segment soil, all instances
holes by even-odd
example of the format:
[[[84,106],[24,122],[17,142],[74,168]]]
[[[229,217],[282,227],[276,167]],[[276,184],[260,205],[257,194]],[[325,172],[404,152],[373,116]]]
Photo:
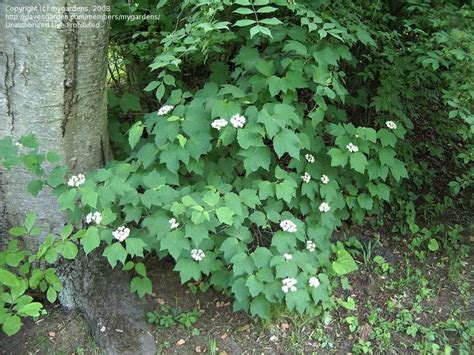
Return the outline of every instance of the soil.
[[[281,354],[310,353],[325,354],[329,353],[344,354],[350,353],[353,345],[358,338],[367,339],[371,331],[367,318],[372,308],[385,309],[386,301],[398,296],[388,289],[381,290],[380,285],[386,277],[364,267],[349,277],[351,290],[336,290],[336,297],[345,299],[349,296],[353,297],[358,307],[356,314],[360,325],[358,334],[349,332],[347,325],[340,321],[349,314],[340,309],[332,315],[334,320],[324,327],[324,336],[318,335],[310,320],[283,316],[276,321],[263,323],[258,321],[252,321],[245,313],[233,313],[231,299],[216,290],[193,293],[188,286],[181,286],[178,273],[172,271],[172,263],[155,259],[147,260],[147,267],[154,286],[154,295],[146,296],[150,309],[159,309],[163,305],[182,308],[185,312],[199,309],[201,314],[196,323],[189,329],[179,326],[169,328],[155,327],[156,343],[160,354],[216,353],[221,354]],[[18,335],[10,337],[0,334],[0,354],[96,354],[100,353],[80,316],[74,313],[65,313],[58,305],[48,308],[49,315],[36,321],[28,320]],[[426,325],[449,319],[454,309],[466,307],[466,316],[472,316],[458,289],[451,287],[447,282],[447,269],[435,269],[434,264],[444,256],[439,255],[418,266],[425,276],[436,281],[437,286],[433,288],[433,295],[423,305],[428,311],[417,321]],[[382,255],[395,268],[395,277],[403,277],[405,272],[407,253],[403,245],[395,241],[390,241],[373,249],[376,255]],[[411,353],[405,346],[416,340],[404,334],[398,333],[392,336],[393,353]],[[417,291],[407,288],[404,292],[405,307]],[[331,350],[325,347],[322,339],[329,339],[333,345]],[[390,319],[394,314],[386,313],[379,316]],[[472,259],[467,261],[467,267],[472,266]]]

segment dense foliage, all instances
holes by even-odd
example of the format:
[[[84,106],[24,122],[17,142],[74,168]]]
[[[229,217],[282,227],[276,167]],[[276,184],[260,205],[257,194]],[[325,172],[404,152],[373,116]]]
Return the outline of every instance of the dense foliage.
[[[456,205],[451,196],[461,195],[456,201],[472,208],[469,196],[472,191],[472,141],[473,53],[472,10],[456,1],[362,1],[352,2],[260,0],[156,2],[144,0],[131,5],[124,1],[115,1],[114,12],[160,14],[160,21],[113,22],[110,61],[110,131],[117,159],[98,171],[65,182],[66,169],[57,166],[50,177],[30,183],[30,190],[35,193],[46,183],[56,190],[61,207],[69,212],[71,223],[84,223],[77,235],[86,254],[105,243],[104,253],[113,268],[120,262],[124,269],[136,272],[130,288],[142,296],[153,290],[141,257],[150,252],[174,259],[183,284],[191,280],[233,294],[235,310],[245,310],[267,319],[272,307],[282,304],[301,313],[318,314],[333,306],[330,280],[358,269],[344,245],[330,240],[334,231],[345,224],[370,222],[404,232],[418,232],[416,210],[427,216],[444,212]],[[40,163],[45,159],[29,153],[22,161]],[[392,218],[382,220],[384,210]]]

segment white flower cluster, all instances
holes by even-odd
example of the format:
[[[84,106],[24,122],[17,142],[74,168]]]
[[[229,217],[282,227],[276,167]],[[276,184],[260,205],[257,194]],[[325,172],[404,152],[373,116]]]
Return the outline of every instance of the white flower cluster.
[[[160,116],[165,115],[172,111],[174,107],[175,106],[168,105],[164,105],[159,109],[157,114]]]
[[[314,252],[316,249],[316,245],[313,241],[309,240],[306,243],[306,249],[311,252]]]
[[[320,282],[318,278],[316,277],[311,277],[309,280],[309,286],[312,287],[317,288],[320,284]]]
[[[129,235],[130,233],[130,229],[124,226],[120,226],[122,227],[119,227],[114,231],[112,233],[115,239],[116,239],[121,242],[125,240]]]
[[[69,180],[67,184],[71,187],[78,187],[83,184],[85,183],[85,177],[83,174],[79,174],[77,175],[73,175]]]
[[[305,158],[307,162],[312,163],[316,162],[315,161],[315,157],[311,154],[305,154]]]
[[[397,126],[395,122],[391,121],[387,121],[386,124],[386,125],[388,128],[393,130],[397,128]]]
[[[100,224],[102,220],[102,215],[101,213],[96,211],[97,212],[89,213],[86,217],[86,222],[87,224],[91,224],[93,222],[97,223],[95,224]]]
[[[349,151],[349,152],[354,153],[359,151],[357,150],[359,150],[357,146],[352,143],[349,143],[346,147]]]
[[[301,176],[301,177],[303,181],[303,182],[308,183],[309,183],[311,179],[311,175],[309,173],[305,172],[303,176]]]
[[[290,254],[287,253],[283,255],[284,259],[287,261],[288,261],[292,260],[293,256]]]
[[[324,184],[328,184],[329,182],[330,181],[328,176],[326,175],[322,175],[320,181],[321,179],[321,183]]]
[[[282,280],[282,284],[283,284],[281,288],[284,293],[288,293],[289,291],[293,292],[297,291],[297,289],[295,285],[297,284],[297,280],[294,278],[286,278]]]
[[[240,115],[241,114],[235,114],[230,120],[231,123],[234,128],[243,128],[246,122],[246,118],[245,117]]]
[[[211,123],[211,127],[215,129],[220,130],[226,126],[227,126],[228,122],[224,119],[216,119]]]
[[[296,233],[297,231],[297,227],[295,223],[290,220],[284,220],[280,222],[280,226],[284,232],[285,231],[291,233]]]
[[[179,224],[179,222],[178,224],[175,218],[170,218],[168,222],[169,222],[171,230],[172,229],[174,229],[178,228]]]
[[[235,114],[237,115],[232,116],[230,120],[231,123],[234,128],[243,128],[246,122],[246,118],[239,114]],[[211,123],[211,127],[215,129],[220,130],[228,125],[228,121],[224,119],[220,118],[222,119],[216,119]]]
[[[191,251],[191,255],[192,259],[199,262],[200,261],[205,258],[205,253],[200,249],[194,249],[192,250]]]
[[[324,202],[322,202],[319,207],[319,211],[322,212],[329,212],[331,208],[330,207],[328,203]]]
[[[18,148],[22,149],[20,148],[24,148],[24,145],[22,143],[18,142],[16,142],[15,144]]]

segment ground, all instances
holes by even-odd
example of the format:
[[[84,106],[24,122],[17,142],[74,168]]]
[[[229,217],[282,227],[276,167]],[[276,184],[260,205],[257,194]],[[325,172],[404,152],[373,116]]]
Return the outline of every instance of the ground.
[[[215,354],[262,354],[314,353],[318,354],[377,353],[472,353],[473,308],[469,305],[473,258],[468,254],[472,236],[452,233],[445,237],[453,239],[436,251],[430,251],[422,241],[413,238],[410,242],[399,239],[374,235],[354,239],[346,238],[345,243],[352,251],[359,264],[359,270],[340,282],[334,291],[337,307],[329,316],[315,319],[275,310],[274,320],[266,322],[253,321],[244,313],[233,313],[231,299],[216,291],[200,292],[195,287],[181,286],[178,275],[172,271],[172,264],[154,259],[147,261],[154,287],[154,296],[148,296],[149,308],[158,310],[155,315],[162,325],[154,326],[159,353],[166,354],[208,353]],[[12,337],[0,336],[1,354],[95,354],[99,352],[79,315],[62,311],[58,305],[49,308],[49,315],[38,320],[27,322],[20,333]]]

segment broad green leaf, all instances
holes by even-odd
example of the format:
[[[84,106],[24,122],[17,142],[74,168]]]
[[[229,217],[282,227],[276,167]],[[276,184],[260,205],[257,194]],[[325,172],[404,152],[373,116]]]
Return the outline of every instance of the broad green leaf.
[[[232,225],[233,223],[233,217],[235,213],[230,208],[226,207],[221,207],[217,209],[216,208],[216,213],[217,217],[221,223],[226,223],[224,224]]]
[[[117,260],[118,261],[122,262],[124,265],[128,254],[127,253],[127,252],[120,242],[113,242],[112,244],[106,247],[102,255],[108,258],[109,263],[114,269],[117,264]]]
[[[147,294],[152,294],[152,284],[151,280],[147,277],[134,277],[131,282],[130,287],[131,292],[136,292],[140,298],[145,296]]]
[[[357,200],[360,206],[361,207],[367,210],[371,210],[373,207],[373,200],[368,194],[364,193],[361,193],[357,198]]]
[[[240,195],[242,202],[246,205],[251,208],[255,208],[258,204],[259,206],[261,202],[257,195],[257,191],[252,189],[245,189],[241,191],[240,191],[239,195]]]
[[[97,227],[89,227],[86,232],[86,233],[80,240],[80,242],[83,247],[85,253],[88,254],[93,250],[97,248],[100,244],[100,239]]]
[[[276,197],[279,199],[283,199],[285,202],[290,203],[292,199],[292,198],[296,196],[296,192],[297,184],[291,179],[285,179],[283,182],[276,184],[275,189]]]
[[[261,295],[254,299],[253,299],[250,305],[250,311],[253,316],[257,316],[261,318],[262,319],[268,319],[270,315],[270,304],[263,295]]]
[[[127,238],[125,242],[126,244],[126,249],[128,253],[129,254],[133,257],[134,256],[138,256],[143,257],[143,250],[146,245],[147,245],[142,239],[136,238]]]
[[[289,129],[284,129],[274,137],[274,149],[280,159],[284,153],[287,153],[294,158],[298,159],[300,158],[301,142],[295,132]]]
[[[28,304],[27,304],[22,307],[19,310],[18,308],[18,313],[21,314],[33,317],[37,317],[40,315],[40,311],[43,307],[43,305],[41,303],[37,302],[33,302]]]
[[[32,180],[34,181],[30,181],[27,186],[27,191],[31,193],[34,197],[36,197],[42,189],[44,185],[44,182],[41,180]]]
[[[342,151],[338,148],[331,148],[328,152],[328,153],[331,157],[331,166],[340,166],[344,167],[347,164],[348,160],[348,154]]]
[[[77,256],[78,252],[78,248],[77,248],[76,244],[70,241],[66,241],[64,244],[63,250],[62,253],[63,257],[66,259],[72,260],[73,259]]]
[[[358,172],[362,173],[366,170],[365,169],[368,164],[368,162],[364,154],[359,152],[355,152],[357,153],[351,153],[350,156],[350,162],[351,168],[357,171]]]
[[[255,275],[252,275],[247,278],[247,280],[245,284],[247,286],[252,297],[255,297],[263,291],[264,287],[263,283],[259,280],[257,278]]]
[[[131,127],[128,133],[128,140],[129,144],[132,149],[135,147],[143,133],[144,127],[141,121],[138,121]]]
[[[2,328],[3,332],[9,336],[16,334],[20,329],[22,325],[21,318],[15,315],[6,315],[4,319],[3,318],[3,323]]]
[[[333,268],[337,275],[341,276],[349,273],[354,271],[358,269],[357,265],[354,261],[351,255],[346,250],[342,249],[337,251],[337,258],[332,264]]]
[[[49,287],[46,296],[47,296],[47,300],[51,303],[52,303],[56,302],[57,298],[57,292],[53,287]]]

